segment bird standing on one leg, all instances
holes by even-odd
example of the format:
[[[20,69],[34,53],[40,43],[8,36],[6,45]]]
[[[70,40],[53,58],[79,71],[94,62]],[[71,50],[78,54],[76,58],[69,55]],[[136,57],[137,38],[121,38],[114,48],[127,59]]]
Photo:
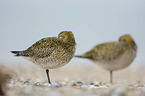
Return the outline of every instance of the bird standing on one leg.
[[[10,51],[16,55],[14,56],[20,56],[24,57],[30,61],[31,61],[37,65],[38,65],[45,69],[46,71],[47,76],[48,80],[48,83],[52,83],[50,81],[49,73],[49,69],[52,69],[61,67],[67,64],[73,58],[75,51],[76,48],[75,47],[76,44],[74,35],[73,34],[71,31],[64,31],[60,33],[59,33],[58,37],[50,37],[44,38],[38,41],[31,46],[27,49],[23,51]]]
[[[109,71],[110,71],[110,83],[114,82],[113,81],[113,74],[112,74],[114,70],[117,70],[122,69],[128,66],[132,63],[136,56],[137,52],[137,46],[134,40],[131,36],[132,35],[127,34],[127,35],[122,36],[118,39],[120,40],[116,42],[110,42],[104,43],[97,45],[94,47],[89,51],[79,56],[75,56],[75,57],[86,58],[90,59],[90,60],[99,65],[103,68]]]

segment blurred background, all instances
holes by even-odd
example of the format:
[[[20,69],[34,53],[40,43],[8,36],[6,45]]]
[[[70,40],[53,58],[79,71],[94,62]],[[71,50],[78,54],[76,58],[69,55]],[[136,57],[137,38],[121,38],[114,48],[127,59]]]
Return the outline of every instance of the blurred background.
[[[12,53],[9,52],[12,50],[22,50],[26,49],[34,43],[42,38],[47,37],[57,36],[60,32],[65,30],[69,30],[73,32],[75,36],[77,44],[76,55],[81,54],[89,50],[94,46],[101,43],[106,42],[113,41],[117,41],[119,37],[125,34],[131,34],[135,40],[138,46],[138,53],[136,58],[132,65],[133,66],[141,66],[145,64],[145,24],[145,0],[0,0],[0,64],[26,63],[30,63],[22,58],[18,58],[14,57]],[[87,65],[91,63],[87,60],[75,58],[70,62],[70,66],[75,64],[82,64]]]

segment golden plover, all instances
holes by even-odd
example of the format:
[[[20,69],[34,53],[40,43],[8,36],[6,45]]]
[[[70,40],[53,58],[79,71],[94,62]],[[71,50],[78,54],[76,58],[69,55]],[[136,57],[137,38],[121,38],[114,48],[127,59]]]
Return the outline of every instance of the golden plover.
[[[23,51],[10,51],[16,55],[14,56],[20,56],[24,57],[30,61],[31,61],[37,65],[41,66],[43,68],[46,70],[47,77],[48,79],[48,83],[52,83],[50,82],[49,73],[49,69],[52,69],[61,67],[67,64],[73,58],[75,51],[76,48],[75,47],[76,44],[74,35],[73,34],[71,31],[64,31],[60,33],[59,33],[58,37],[50,37],[44,38],[38,41],[31,46],[27,49]]]
[[[112,83],[112,73],[114,70],[118,70],[124,68],[128,66],[132,63],[136,56],[137,52],[137,46],[134,40],[131,36],[132,35],[126,34],[128,35],[121,36],[117,42],[110,42],[104,43],[97,45],[94,47],[89,51],[79,56],[76,56],[74,57],[87,58],[89,59],[103,68],[109,71],[110,71],[110,83]]]

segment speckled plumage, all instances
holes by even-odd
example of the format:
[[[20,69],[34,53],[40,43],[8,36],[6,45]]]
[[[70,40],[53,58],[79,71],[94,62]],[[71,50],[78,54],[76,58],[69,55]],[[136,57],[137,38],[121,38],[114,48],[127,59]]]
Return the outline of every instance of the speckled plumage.
[[[11,51],[11,52],[17,55],[14,56],[22,56],[29,60],[45,69],[52,69],[57,68],[63,66],[69,62],[73,57],[75,52],[75,45],[76,45],[74,36],[72,32],[70,31],[65,31],[61,32],[58,36],[59,37],[50,37],[44,38],[38,41],[31,46],[26,50],[22,51]]]
[[[137,50],[137,46],[135,42],[132,37],[128,34],[126,35],[122,36],[118,39],[120,40],[116,42],[110,42],[104,43],[97,45],[94,47],[89,51],[85,53],[80,56],[75,56],[78,57],[83,58],[87,58],[94,62],[103,68],[111,72],[109,73],[112,75],[112,71],[121,69],[126,67],[130,65],[133,61],[136,56]],[[111,79],[110,82],[112,82],[112,77],[111,75]]]

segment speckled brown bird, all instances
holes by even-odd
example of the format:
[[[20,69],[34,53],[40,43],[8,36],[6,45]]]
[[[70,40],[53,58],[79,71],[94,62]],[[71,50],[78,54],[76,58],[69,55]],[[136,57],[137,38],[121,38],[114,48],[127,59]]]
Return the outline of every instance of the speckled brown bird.
[[[110,81],[112,84],[112,73],[115,69],[116,70],[122,69],[128,66],[132,63],[136,56],[137,52],[137,46],[134,40],[131,36],[132,35],[126,34],[128,35],[121,36],[117,42],[110,42],[104,43],[97,45],[94,47],[89,51],[79,56],[76,56],[74,57],[87,58],[89,59],[103,68],[109,71],[110,71]]]
[[[48,78],[48,82],[51,83],[50,81],[49,74],[49,69],[52,69],[61,67],[67,64],[73,58],[75,51],[76,48],[75,47],[76,44],[74,35],[73,34],[71,31],[64,31],[60,33],[59,33],[58,37],[50,37],[44,38],[38,41],[31,46],[26,50],[22,51],[10,51],[16,55],[14,56],[20,56],[24,57],[30,61],[31,61],[37,65],[41,66],[42,68],[46,69],[46,73]]]

